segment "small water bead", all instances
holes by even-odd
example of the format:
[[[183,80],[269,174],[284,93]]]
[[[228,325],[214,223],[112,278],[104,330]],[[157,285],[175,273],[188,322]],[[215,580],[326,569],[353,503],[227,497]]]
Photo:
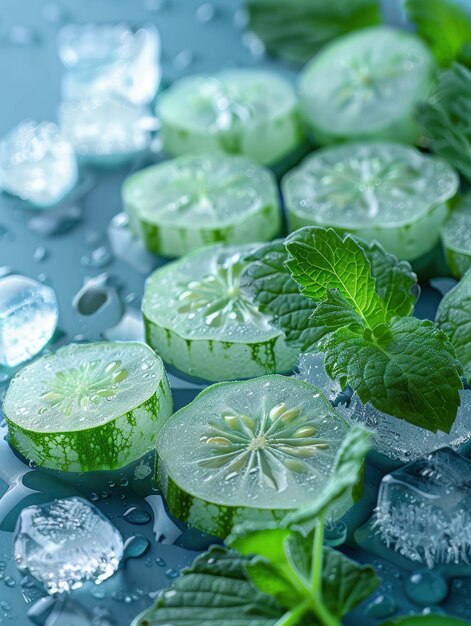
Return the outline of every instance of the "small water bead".
[[[111,262],[113,258],[110,250],[104,246],[100,246],[94,249],[91,253],[82,257],[81,262],[84,267],[91,268],[103,268]]]
[[[47,250],[43,247],[37,247],[33,255],[33,260],[37,262],[41,262],[47,258],[48,254]]]
[[[179,577],[180,573],[176,570],[171,568],[165,571],[165,575],[168,579],[173,580]]]
[[[341,521],[337,521],[330,523],[326,524],[325,531],[325,541],[328,546],[335,547],[341,545],[346,541],[348,529],[345,523]]]
[[[150,514],[138,506],[134,506],[129,509],[123,514],[123,519],[129,523],[138,525],[147,524],[151,519]]]
[[[16,582],[11,576],[7,576],[4,580],[4,583],[6,586],[11,588],[16,586]]]
[[[216,9],[211,3],[207,2],[208,3],[201,4],[196,10],[195,16],[197,20],[201,23],[205,24],[213,20],[216,14]]]
[[[398,609],[397,605],[392,598],[388,595],[379,595],[371,602],[370,602],[366,608],[365,613],[370,617],[378,619],[384,619],[389,617],[393,615]]]
[[[163,558],[159,557],[156,557],[155,560],[156,564],[160,567],[164,567],[168,564],[166,562]]]
[[[127,478],[126,479],[125,477],[120,479],[119,484],[121,487],[125,487],[128,486],[129,482]]]
[[[422,570],[412,574],[405,583],[405,590],[407,595],[411,601],[421,606],[425,606],[439,604],[444,601],[448,593],[448,586],[446,580],[439,574],[430,570]]]
[[[128,538],[124,545],[124,558],[138,558],[144,554],[148,549],[150,545],[150,541],[145,537],[141,535],[136,535]]]
[[[180,52],[174,57],[172,62],[174,69],[178,71],[182,71],[186,69],[189,65],[193,63],[194,59],[194,54],[190,49],[185,49]]]

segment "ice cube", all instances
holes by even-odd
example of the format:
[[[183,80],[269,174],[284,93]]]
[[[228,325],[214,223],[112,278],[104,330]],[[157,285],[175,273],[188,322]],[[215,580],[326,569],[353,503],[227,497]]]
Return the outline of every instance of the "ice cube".
[[[471,390],[466,390],[460,391],[461,403],[454,423],[449,434],[441,431],[433,432],[419,427],[380,411],[369,403],[363,404],[355,393],[348,407],[340,405],[336,409],[351,423],[361,423],[373,430],[373,446],[375,451],[395,461],[407,462],[415,460],[433,451],[446,446],[457,449],[471,438]]]
[[[373,430],[373,446],[375,451],[395,461],[408,462],[419,458],[433,451],[446,446],[457,449],[463,444],[471,439],[471,390],[460,390],[461,404],[458,410],[456,418],[450,433],[438,432],[434,433],[382,412],[377,409],[370,403],[363,404],[357,395],[353,394],[349,402],[347,394],[341,392],[340,385],[330,379],[325,371],[323,353],[314,353],[300,354],[298,362],[298,372],[296,376],[309,382],[320,388],[328,397],[334,405],[339,413],[352,424],[360,423]]]
[[[104,162],[125,160],[147,149],[150,143],[151,135],[148,125],[149,115],[146,109],[134,105],[123,99],[108,96],[89,99],[63,102],[60,108],[60,119],[62,132],[71,141],[77,154],[86,160],[94,162]]]
[[[381,483],[375,515],[375,525],[383,542],[410,560],[426,564],[430,568],[439,563],[468,563],[471,556],[471,461],[463,456],[448,448],[442,448],[385,476]]]
[[[58,310],[56,297],[52,288],[30,278],[20,275],[8,275],[0,278],[0,364],[9,367],[15,366],[31,358],[41,351],[53,335],[56,329],[58,320]]]
[[[160,37],[155,25],[149,24],[135,31],[122,24],[115,25],[105,24],[89,24],[87,25],[68,25],[60,31],[58,39],[60,58],[69,71],[65,74],[62,85],[62,98],[75,100],[107,94],[117,95],[136,105],[145,105],[153,101],[161,79],[160,58]]]
[[[34,206],[42,208],[51,206],[58,203],[76,184],[78,176],[77,164],[71,143],[61,135],[56,125],[50,122],[38,123],[28,120],[21,123],[2,139],[0,143],[0,188],[31,202]]]
[[[82,586],[85,581],[90,580],[98,584],[112,575],[117,569],[123,554],[123,541],[119,532],[97,508],[81,498],[74,497],[57,500],[45,504],[30,506],[22,510],[15,530],[14,553],[18,568],[42,582],[50,594],[69,591]]]

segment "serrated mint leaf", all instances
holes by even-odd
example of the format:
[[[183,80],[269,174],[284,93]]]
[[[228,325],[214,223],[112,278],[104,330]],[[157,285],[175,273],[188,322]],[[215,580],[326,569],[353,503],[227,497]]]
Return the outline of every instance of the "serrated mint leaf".
[[[354,332],[348,328],[339,329],[321,341],[319,347],[325,354],[325,367],[329,376],[344,386],[348,383],[355,389],[363,403],[370,401],[377,409],[434,432],[438,430],[449,432],[453,424],[460,401],[459,391],[462,387],[460,376],[461,369],[453,347],[446,335],[431,322],[408,317],[391,322],[386,336],[379,340]]]
[[[471,270],[468,270],[459,283],[444,296],[439,306],[436,317],[436,321],[439,326],[448,336],[456,351],[457,356],[463,367],[464,374],[468,381],[471,379]]]
[[[273,324],[285,333],[286,342],[302,352],[309,351],[318,340],[320,336],[318,330],[312,323],[310,319],[313,308],[313,302],[301,294],[298,286],[286,265],[288,254],[283,241],[279,240],[263,245],[246,258],[250,263],[241,277],[242,288],[249,293],[251,297],[257,304],[261,312],[269,316]]]
[[[451,164],[466,178],[471,181],[471,70],[459,63],[454,63],[452,67],[438,74],[438,83],[427,102],[419,105],[418,110],[418,121],[430,143],[433,151]]]
[[[133,626],[202,626],[266,626],[273,626],[285,612],[274,599],[256,589],[246,576],[245,565],[249,560],[222,547],[213,547],[206,553],[197,558],[192,566],[188,569],[165,590],[161,592],[154,605],[143,613],[133,622]]]
[[[371,446],[371,433],[366,429],[360,426],[354,426],[343,440],[337,454],[334,472],[331,479],[318,495],[309,503],[295,511],[288,514],[282,521],[283,526],[301,528],[305,535],[312,531],[318,518],[325,515],[330,507],[349,490],[353,489],[361,479],[364,459]]]
[[[407,15],[416,27],[416,32],[429,46],[440,65],[448,65],[457,58],[463,45],[471,38],[471,18],[465,9],[453,0],[407,0],[406,5]]]
[[[323,601],[331,613],[339,618],[352,610],[370,595],[381,583],[372,566],[363,566],[353,561],[338,551],[325,547],[323,554],[322,593]]]
[[[325,335],[343,327],[357,327],[363,331],[363,321],[350,304],[337,290],[330,290],[326,295],[326,299],[314,305],[315,307],[311,314],[310,319],[313,328],[318,330],[317,337],[318,340],[325,336]]]
[[[419,294],[419,288],[417,284],[417,277],[408,261],[398,259],[393,255],[387,252],[378,242],[366,243],[358,241],[371,265],[371,272],[375,280],[375,290],[382,300],[389,315],[407,316],[411,314]]]
[[[333,230],[316,227],[304,227],[287,237],[286,244],[290,256],[287,264],[295,281],[299,284],[302,294],[318,302],[324,300],[332,289],[337,290],[349,303],[364,325],[372,329],[386,321],[387,317],[383,303],[375,290],[375,280],[372,275],[370,263],[361,246],[349,235],[343,238]]]
[[[249,29],[260,37],[270,52],[298,63],[303,64],[310,60],[319,49],[333,38],[359,28],[363,28],[380,22],[379,0],[331,0],[327,3],[323,0],[292,0],[288,3],[284,0],[247,0],[246,5],[249,21]]]

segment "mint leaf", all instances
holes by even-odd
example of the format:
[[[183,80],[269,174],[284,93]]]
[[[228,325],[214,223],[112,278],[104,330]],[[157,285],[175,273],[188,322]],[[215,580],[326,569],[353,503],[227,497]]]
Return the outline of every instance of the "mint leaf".
[[[415,24],[417,33],[429,46],[440,65],[448,65],[457,58],[461,49],[466,42],[471,39],[471,19],[465,9],[452,0],[407,0],[406,9],[409,19]]]
[[[334,472],[332,478],[317,496],[305,506],[285,516],[282,522],[283,526],[292,527],[300,527],[306,534],[312,531],[318,518],[326,513],[331,506],[349,490],[354,488],[361,479],[364,459],[371,446],[371,435],[368,430],[360,426],[355,426],[349,432],[343,441],[337,454]]]
[[[183,575],[172,583],[168,589],[162,591],[153,607],[147,610],[136,619],[132,626],[200,626],[204,624],[208,626],[273,626],[285,612],[274,599],[258,591],[246,578],[245,566],[249,559],[231,552],[222,547],[217,546],[211,548],[208,552],[198,557],[190,568],[184,571]]]
[[[418,107],[418,120],[434,152],[448,161],[466,178],[471,181],[471,70],[459,63],[454,63],[450,69],[438,73],[438,83],[429,100]]]
[[[310,60],[319,49],[332,39],[343,34],[359,28],[363,28],[380,22],[380,10],[378,0],[330,0],[329,4],[322,0],[292,0],[288,3],[284,0],[245,0],[249,21],[249,29],[258,35],[271,53],[301,64]]]
[[[436,321],[439,326],[448,336],[456,351],[457,356],[463,367],[465,376],[469,381],[471,378],[471,270],[468,270],[459,283],[445,295],[440,304],[436,316]]]
[[[323,556],[322,593],[324,603],[332,614],[339,618],[352,610],[370,595],[380,585],[380,580],[377,576],[373,567],[360,565],[339,552],[325,546]]]
[[[243,555],[251,555],[255,554],[264,557],[274,563],[285,563],[286,559],[284,551],[284,543],[290,533],[289,529],[281,527],[274,523],[248,523],[241,525],[236,525],[233,529],[231,535],[226,539],[226,543]]]
[[[295,281],[299,284],[304,295],[317,301],[325,300],[330,290],[335,289],[345,298],[365,326],[372,329],[385,322],[387,318],[385,308],[375,289],[375,280],[372,275],[370,263],[360,245],[349,235],[342,239],[334,230],[315,227],[304,227],[287,237],[286,244],[290,257],[287,264]]]
[[[287,577],[282,567],[274,565],[263,558],[255,557],[245,565],[245,569],[249,578],[252,582],[260,591],[273,597],[284,607],[289,608],[295,607],[301,603],[303,598]]]
[[[375,290],[382,300],[388,313],[406,317],[411,314],[420,291],[417,282],[417,277],[408,261],[398,259],[393,255],[387,252],[378,242],[366,243],[358,241],[371,265],[371,272],[375,280]]]
[[[301,294],[297,283],[292,279],[291,274],[286,265],[288,254],[283,241],[279,240],[262,246],[246,258],[250,263],[245,270],[241,278],[242,287],[258,305],[260,311],[270,317],[272,323],[284,332],[287,343],[303,352],[309,351],[318,340],[320,336],[310,320],[313,307],[312,301]]]
[[[453,347],[445,334],[431,322],[408,317],[391,322],[386,335],[379,340],[366,333],[359,334],[348,328],[339,329],[320,342],[319,349],[325,353],[325,365],[328,376],[339,381],[343,387],[349,382],[364,403],[370,401],[377,409],[434,432],[438,430],[449,432],[453,424],[460,401],[458,390],[462,388],[460,377],[461,369]]]

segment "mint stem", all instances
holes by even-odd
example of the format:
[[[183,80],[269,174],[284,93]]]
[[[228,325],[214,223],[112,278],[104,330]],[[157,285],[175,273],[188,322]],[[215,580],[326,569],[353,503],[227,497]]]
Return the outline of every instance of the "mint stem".
[[[323,551],[324,529],[324,516],[320,515],[318,519],[318,524],[315,530],[315,533],[313,541],[312,553],[311,576],[311,589],[315,596],[320,598],[321,594],[322,571],[323,565]]]
[[[301,618],[306,614],[310,607],[310,602],[307,600],[301,604],[297,607],[292,609],[277,621],[273,626],[295,626],[300,623]]]

